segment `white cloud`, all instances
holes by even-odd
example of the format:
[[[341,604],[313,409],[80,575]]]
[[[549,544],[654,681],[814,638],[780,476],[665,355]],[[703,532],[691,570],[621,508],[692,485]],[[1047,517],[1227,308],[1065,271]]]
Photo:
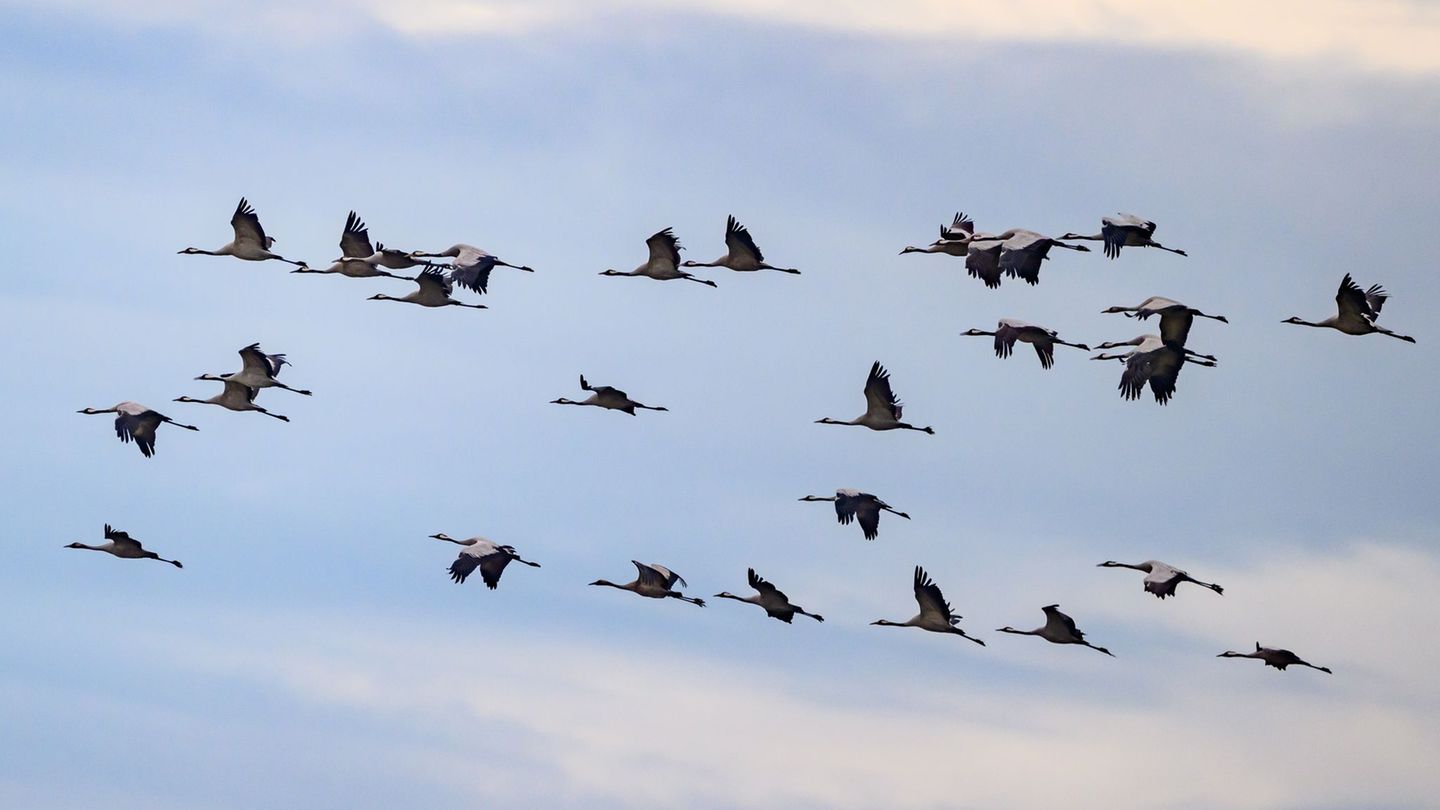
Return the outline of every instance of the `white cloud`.
[[[1414,708],[1440,658],[1435,645],[1393,631],[1430,609],[1422,583],[1440,576],[1440,560],[1411,549],[1365,545],[1312,556],[1291,552],[1259,555],[1244,567],[1207,571],[1228,586],[1223,598],[1196,588],[1162,604],[1139,591],[1139,575],[1098,580],[1108,596],[1085,608],[1092,622],[1122,611],[1142,633],[1213,639],[1214,646],[1245,645],[1257,634],[1335,667],[1334,677],[1307,670],[1278,673],[1252,661],[1216,661],[1205,641],[1200,652],[1121,650],[1121,659],[1065,658],[1081,651],[1033,643],[1023,648],[1058,663],[1032,683],[996,677],[996,660],[1029,641],[992,639],[992,647],[955,657],[941,638],[918,634],[904,652],[922,660],[885,662],[885,677],[824,669],[782,674],[761,662],[724,660],[662,648],[619,650],[576,638],[527,636],[469,625],[465,645],[454,644],[456,630],[418,634],[414,628],[346,620],[365,631],[339,632],[324,618],[207,623],[225,642],[187,649],[176,665],[268,684],[302,700],[446,733],[486,767],[436,761],[428,752],[387,752],[422,778],[440,780],[473,802],[550,803],[576,797],[623,805],[816,806],[1303,806],[1330,803],[1376,805],[1419,801],[1440,789],[1440,777],[1430,765],[1440,753],[1440,731]],[[289,643],[275,643],[266,625],[284,622]],[[830,626],[824,631],[851,634],[858,651],[864,629]]]
[[[371,0],[356,5],[330,0],[249,3],[248,24],[234,19],[230,6],[217,0],[120,2],[116,0],[2,0],[5,5],[78,12],[135,25],[190,25],[218,32],[269,32],[299,41],[332,36],[376,24],[404,35],[419,38],[491,35],[520,35],[549,30],[588,30],[615,16],[694,14],[854,34],[945,41],[961,45],[978,41],[1114,44],[1157,49],[1226,50],[1281,61],[1304,60],[1332,67],[1349,67],[1411,75],[1440,73],[1440,6],[1408,0],[1278,0],[1267,3],[1225,0],[1200,4],[1181,0],[1076,0],[1014,0],[1005,4],[980,0],[895,0],[886,4],[850,0],[613,0],[603,3],[568,0]]]

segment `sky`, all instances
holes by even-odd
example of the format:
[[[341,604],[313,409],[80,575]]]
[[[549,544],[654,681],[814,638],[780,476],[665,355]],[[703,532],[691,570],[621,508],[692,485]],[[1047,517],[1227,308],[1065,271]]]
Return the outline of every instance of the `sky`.
[[[1439,310],[1440,9],[1427,2],[1050,2],[913,2],[320,0],[252,3],[0,0],[0,234],[12,264],[0,301],[8,358],[0,580],[0,806],[60,808],[429,807],[1427,807],[1440,797],[1440,702],[1433,685],[1440,644],[1424,623],[1440,606],[1436,329],[1423,313]],[[293,275],[281,264],[175,254],[229,241],[228,216],[244,195],[286,256],[324,265],[352,208],[380,242],[425,251],[467,241],[538,272],[495,271],[484,311],[366,301],[409,291],[404,282]],[[1119,367],[1061,347],[1049,372],[1023,347],[1007,361],[961,331],[1016,317],[1093,344],[1151,330],[1103,309],[1153,294],[1230,318],[1196,323],[1189,344],[1221,364],[1185,370],[1169,406],[1118,397]],[[906,255],[962,209],[984,230],[1096,231],[1101,215],[1128,210],[1160,223],[1156,239],[1190,253],[1056,254],[1038,284],[985,289],[951,256]],[[691,259],[714,259],[733,213],[774,261],[803,275],[708,272],[719,287],[597,276],[641,263],[648,234],[673,226]],[[691,595],[743,592],[749,566],[827,621],[781,624],[748,605],[645,600],[585,583],[631,578],[635,558],[683,573]],[[237,349],[254,341],[293,360],[282,379],[316,394],[261,393],[278,420],[170,400],[216,392],[195,375],[234,370]],[[1418,344],[1281,325],[1286,316],[1326,317],[1343,274],[1392,292],[1380,321]],[[495,592],[447,578],[457,548],[427,538],[436,532],[508,542],[543,568],[511,567]],[[924,435],[813,425],[860,414],[865,372],[880,360]],[[984,648],[948,636],[868,625],[915,614],[910,571],[927,568]],[[150,405],[201,430],[161,429],[153,460],[116,441],[109,419],[74,412],[125,400]],[[871,491],[914,518],[885,517],[874,543],[800,495]],[[1142,592],[1139,572],[1095,568],[1103,560],[1163,560],[1226,588],[1223,597],[1193,586],[1162,602]],[[637,416],[546,404],[578,395],[578,374],[671,410]],[[1038,626],[1054,602],[1116,658],[993,631]],[[108,522],[185,569],[61,549],[97,541]],[[1215,658],[1259,641],[1333,668],[1334,675]]]

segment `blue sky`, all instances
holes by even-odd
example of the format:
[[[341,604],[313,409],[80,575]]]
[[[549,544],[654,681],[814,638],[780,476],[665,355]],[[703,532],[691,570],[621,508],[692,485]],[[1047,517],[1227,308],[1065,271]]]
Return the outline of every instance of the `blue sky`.
[[[1425,3],[1280,3],[1258,20],[1226,2],[1199,18],[1180,4],[1020,4],[1011,19],[982,4],[915,4],[621,3],[260,3],[242,20],[218,4],[9,2],[1,3],[0,98],[14,119],[0,134],[0,229],[14,266],[0,302],[11,354],[3,529],[0,805],[59,807],[652,806],[1424,806],[1439,792],[1435,640],[1415,633],[1436,607],[1437,366],[1427,314],[1440,307],[1436,243],[1440,21]],[[425,251],[470,241],[538,272],[495,273],[484,313],[367,302],[406,284],[287,274],[282,266],[174,254],[227,242],[229,213],[244,194],[287,257],[330,260],[347,210],[357,209],[379,241]],[[1222,358],[1219,369],[1188,369],[1169,408],[1118,399],[1118,368],[1063,348],[1049,373],[1025,350],[1006,362],[960,331],[1014,316],[1093,344],[1145,331],[1103,309],[1160,293],[1232,320],[1196,324],[1190,345]],[[1129,210],[1160,222],[1157,238],[1192,254],[1056,255],[1038,285],[986,290],[948,256],[897,256],[960,208],[984,230],[1094,231],[1102,214]],[[694,259],[719,256],[727,214],[746,222],[769,258],[804,275],[714,273],[719,289],[596,276],[641,262],[646,235],[672,225]],[[701,595],[742,590],[749,565],[828,621],[785,626],[746,606],[645,601],[583,583],[631,576],[630,558],[669,564]],[[194,375],[230,370],[239,347],[254,341],[295,361],[286,378],[316,395],[261,394],[291,424],[168,400],[214,393]],[[1344,272],[1392,291],[1382,321],[1419,344],[1281,326],[1285,316],[1324,317]],[[814,418],[856,416],[871,361],[886,363],[913,422],[935,426],[935,437],[814,426]],[[511,543],[543,569],[512,568],[497,592],[447,581],[454,548],[425,538],[439,531]],[[866,623],[912,616],[910,569],[928,568],[985,646]],[[107,419],[74,414],[129,398],[201,426],[198,434],[162,428],[154,460],[116,442]],[[845,486],[876,492],[915,520],[886,519],[874,544],[800,496]],[[1160,558],[1227,587],[1224,598],[1197,589],[1162,603],[1140,592],[1139,573],[1094,569],[1095,562]],[[110,522],[187,565],[183,571],[59,550]],[[578,373],[672,411],[635,417],[545,404],[576,391]],[[1055,601],[1117,659],[991,631],[1036,625]],[[1335,668],[1335,677],[1212,658],[1259,640]]]

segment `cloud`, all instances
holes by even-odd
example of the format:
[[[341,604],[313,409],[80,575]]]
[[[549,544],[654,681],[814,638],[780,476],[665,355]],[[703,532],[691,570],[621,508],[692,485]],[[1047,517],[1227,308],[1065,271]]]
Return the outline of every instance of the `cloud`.
[[[228,4],[213,0],[192,2],[93,0],[7,0],[2,4],[48,11],[69,10],[134,25],[187,25],[223,32],[262,30],[298,41],[338,36],[375,25],[412,38],[518,36],[554,31],[590,31],[616,18],[694,15],[855,35],[934,41],[964,45],[984,41],[1115,45],[1166,50],[1228,51],[1273,60],[1419,76],[1440,73],[1440,6],[1413,0],[1282,0],[1261,4],[1236,0],[1195,3],[1178,0],[1083,0],[1061,3],[1050,0],[1015,0],[1006,4],[976,0],[898,0],[888,3],[824,0],[617,0],[604,3],[561,0],[371,0],[358,6],[330,0],[263,1],[248,5],[248,19],[236,21]]]
[[[406,736],[447,737],[467,755],[453,763],[418,750],[386,752],[418,778],[441,781],[464,802],[549,804],[577,798],[618,805],[900,807],[955,806],[1299,806],[1416,803],[1440,788],[1440,777],[1429,765],[1440,752],[1440,732],[1415,711],[1415,698],[1427,689],[1437,652],[1393,631],[1426,610],[1423,590],[1396,586],[1397,570],[1412,572],[1406,583],[1430,581],[1440,572],[1440,560],[1411,548],[1359,545],[1319,554],[1284,552],[1258,555],[1242,567],[1209,571],[1228,584],[1223,598],[1197,588],[1163,604],[1140,592],[1139,583],[1095,577],[1143,634],[1199,638],[1199,651],[1122,649],[1120,659],[1077,657],[1078,650],[998,638],[985,650],[946,647],[947,639],[912,632],[902,658],[871,667],[782,671],[758,662],[636,642],[627,650],[570,636],[469,627],[467,645],[454,645],[455,629],[421,632],[382,619],[346,620],[352,631],[325,617],[269,617],[242,627],[225,620],[204,623],[223,643],[190,639],[174,666],[262,685],[299,701],[430,731]],[[1210,647],[1247,644],[1256,633],[1334,667],[1337,675],[1267,670],[1257,662],[1214,659]],[[1041,680],[997,678],[995,661],[1020,648],[1048,663]],[[848,645],[877,651],[878,631],[826,625]],[[1116,611],[1102,601],[1085,609],[1092,623]],[[156,651],[178,652],[171,642],[155,642]]]

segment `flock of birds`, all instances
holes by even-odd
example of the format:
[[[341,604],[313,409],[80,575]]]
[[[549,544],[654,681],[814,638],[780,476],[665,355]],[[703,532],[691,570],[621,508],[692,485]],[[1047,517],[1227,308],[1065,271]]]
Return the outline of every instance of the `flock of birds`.
[[[487,307],[455,299],[456,287],[484,295],[496,266],[534,272],[465,243],[438,252],[402,251],[371,242],[366,225],[355,212],[349,212],[340,241],[342,255],[323,270],[272,252],[275,240],[266,234],[253,208],[242,198],[231,219],[235,239],[214,251],[188,247],[179,253],[234,257],[249,261],[277,261],[295,265],[294,273],[336,274],[356,278],[387,278],[414,282],[418,289],[405,296],[372,295],[370,300],[396,301],[427,307]],[[1217,366],[1217,358],[1186,348],[1195,318],[1229,321],[1165,297],[1153,296],[1133,306],[1113,306],[1103,311],[1142,320],[1156,317],[1159,333],[1091,346],[1062,340],[1056,331],[1012,319],[1001,319],[994,330],[970,329],[962,335],[992,337],[996,357],[1009,358],[1017,341],[1032,345],[1044,369],[1052,368],[1057,345],[1098,352],[1091,360],[1120,360],[1125,366],[1118,389],[1127,401],[1139,398],[1147,384],[1158,404],[1168,404],[1183,365]],[[1040,269],[1053,247],[1088,253],[1081,241],[1100,241],[1107,258],[1116,259],[1124,247],[1152,247],[1181,256],[1187,253],[1154,241],[1155,223],[1126,214],[1104,217],[1098,235],[1067,233],[1057,239],[1019,228],[992,234],[977,232],[971,218],[958,213],[930,246],[904,248],[900,254],[929,253],[964,258],[968,273],[993,289],[1007,276],[1038,285]],[[681,261],[678,237],[668,227],[647,238],[648,259],[631,271],[604,270],[600,275],[688,281],[715,287],[716,281],[698,277],[682,268],[712,267],[744,272],[767,270],[799,275],[800,270],[770,265],[747,229],[731,216],[725,230],[726,253],[712,262]],[[269,354],[253,343],[239,350],[242,369],[231,374],[201,374],[195,380],[222,383],[222,392],[205,400],[181,395],[174,401],[214,405],[233,411],[253,411],[286,422],[289,418],[255,404],[260,390],[274,387],[309,397],[313,393],[279,381],[286,354]],[[1348,335],[1380,334],[1413,343],[1415,338],[1378,326],[1377,319],[1388,295],[1378,284],[1364,290],[1346,274],[1336,295],[1337,314],[1317,322],[1291,317],[1282,323],[1333,329]],[[908,424],[885,367],[875,361],[864,384],[865,412],[851,420],[820,418],[819,424],[858,426],[877,431],[906,430],[934,434],[933,427]],[[511,547],[480,537],[458,540],[440,532],[431,538],[462,546],[448,573],[460,584],[478,569],[487,588],[495,589],[510,562],[540,568]],[[985,642],[961,630],[958,616],[928,572],[916,565],[912,590],[920,611],[907,621],[876,620],[872,625],[916,628],[961,636],[983,646]],[[145,458],[154,455],[157,429],[164,423],[195,432],[198,428],[128,400],[109,408],[86,407],[79,414],[115,414],[114,428],[121,442],[134,442]],[[881,512],[911,519],[875,495],[853,489],[838,489],[833,496],[806,495],[801,502],[832,502],[839,524],[857,523],[867,541],[877,538]],[[656,599],[672,598],[703,607],[706,601],[675,590],[688,585],[683,577],[661,564],[633,561],[637,578],[623,585],[602,578],[590,583]],[[1180,583],[1191,583],[1222,595],[1223,587],[1195,579],[1182,569],[1151,559],[1137,564],[1106,561],[1098,566],[1142,571],[1144,590],[1161,599],[1174,596]],[[746,581],[755,594],[743,597],[724,591],[714,596],[760,606],[770,617],[790,624],[797,613],[822,623],[822,617],[795,604],[774,585],[749,568]],[[1037,636],[1051,643],[1081,645],[1111,656],[1110,650],[1091,643],[1070,617],[1055,604],[1044,606],[1045,624],[1031,631],[1005,626],[995,632]],[[639,410],[666,411],[666,407],[643,404],[616,387],[593,385],[581,374],[579,382],[586,399],[556,398],[551,404],[590,406],[636,415]],[[66,547],[101,551],[123,559],[155,559],[181,568],[181,562],[161,557],[127,534],[105,524],[103,545],[72,543]],[[1257,644],[1251,652],[1226,651],[1217,657],[1255,658],[1279,670],[1298,665],[1330,673],[1287,650]],[[419,270],[413,277],[395,271]]]

